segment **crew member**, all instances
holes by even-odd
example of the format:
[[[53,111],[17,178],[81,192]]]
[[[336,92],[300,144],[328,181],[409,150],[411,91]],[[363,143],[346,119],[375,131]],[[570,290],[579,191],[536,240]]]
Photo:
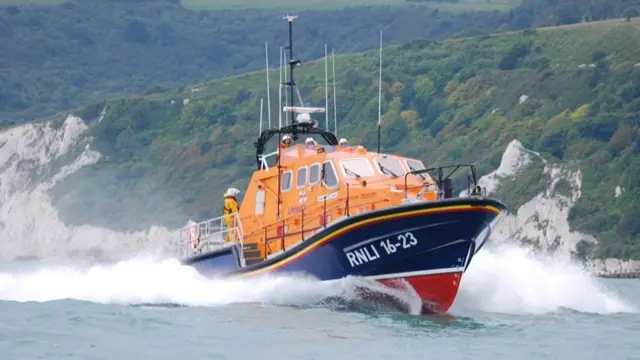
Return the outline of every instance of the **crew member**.
[[[309,137],[307,138],[306,139],[305,144],[308,148],[313,149],[317,148],[316,147],[316,142],[313,138]]]
[[[336,146],[336,150],[344,150],[348,148],[348,144],[346,139],[345,138],[341,138],[338,143],[338,146]]]
[[[282,139],[282,143],[280,145],[280,149],[283,150],[289,148],[291,145],[291,139],[290,135],[286,134],[288,135],[284,135]]]
[[[234,216],[239,210],[239,206],[236,197],[240,192],[237,188],[229,188],[225,194],[224,197],[223,221],[225,226],[227,229],[225,240],[225,242],[231,242],[233,233],[236,227],[235,220],[236,216]]]

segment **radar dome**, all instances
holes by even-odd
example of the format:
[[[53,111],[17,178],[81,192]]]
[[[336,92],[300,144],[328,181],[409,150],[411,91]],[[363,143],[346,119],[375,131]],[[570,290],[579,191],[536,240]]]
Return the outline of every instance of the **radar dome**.
[[[302,114],[298,114],[296,117],[297,122],[302,123],[309,123],[311,122],[311,118],[309,114],[305,113],[300,113]]]

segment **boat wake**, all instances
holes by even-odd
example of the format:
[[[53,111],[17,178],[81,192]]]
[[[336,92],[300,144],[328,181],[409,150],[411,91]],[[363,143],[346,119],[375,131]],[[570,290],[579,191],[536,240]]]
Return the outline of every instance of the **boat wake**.
[[[398,299],[405,304],[408,312],[415,313],[420,309],[419,299],[412,306],[410,297],[406,297],[401,291],[386,288],[374,282],[358,278],[348,278],[330,282],[321,282],[309,277],[285,275],[281,276],[268,275],[247,279],[206,278],[190,267],[181,265],[177,260],[145,258],[122,261],[114,264],[84,266],[47,266],[0,273],[0,300],[24,302],[29,301],[41,302],[72,299],[100,303],[119,304],[189,306],[220,306],[238,303],[261,303],[273,305],[305,306],[316,304],[339,304],[346,306],[362,297],[362,287],[385,293]]]
[[[321,306],[357,308],[371,302],[370,294],[383,294],[382,298],[394,298],[405,313],[418,314],[421,306],[419,297],[411,292],[386,288],[375,282],[360,278],[349,278],[328,282],[320,282],[311,278],[287,275],[277,276],[272,275],[248,279],[208,279],[174,259],[139,258],[110,264],[83,266],[60,266],[40,265],[27,269],[10,268],[0,271],[0,300],[24,302],[30,301],[41,302],[69,299],[99,303],[154,306],[220,306],[242,303],[254,303],[289,306]],[[493,312],[523,314],[537,314],[558,311],[565,308],[580,312],[599,313],[636,312],[634,308],[614,294],[604,289],[598,282],[572,265],[547,262],[536,258],[521,248],[502,247],[501,249],[483,249],[473,261],[462,282],[459,295],[450,313],[462,315],[472,312]]]

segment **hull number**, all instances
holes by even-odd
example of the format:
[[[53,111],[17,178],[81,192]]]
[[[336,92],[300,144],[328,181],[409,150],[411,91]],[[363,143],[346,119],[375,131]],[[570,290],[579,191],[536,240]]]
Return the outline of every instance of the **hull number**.
[[[412,232],[407,232],[398,235],[394,238],[388,238],[377,244],[369,244],[360,248],[346,252],[346,256],[351,267],[354,267],[380,259],[381,257],[391,255],[414,246],[418,244],[418,241]]]

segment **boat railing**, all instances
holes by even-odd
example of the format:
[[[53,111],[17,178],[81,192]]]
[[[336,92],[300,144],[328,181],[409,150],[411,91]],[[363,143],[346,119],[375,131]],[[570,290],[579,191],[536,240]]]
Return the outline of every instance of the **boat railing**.
[[[241,222],[238,213],[235,213],[210,219],[197,223],[188,225],[180,230],[180,256],[183,257],[203,253],[238,244],[243,246],[244,234]],[[240,251],[240,262],[244,267],[245,261],[243,251]],[[231,223],[231,227],[225,224],[225,219]]]
[[[467,191],[471,196],[486,195],[486,190],[477,185],[477,178],[475,166],[470,164],[453,164],[410,171],[404,175],[404,197],[405,203],[408,199],[408,179],[409,175],[419,176],[426,173],[430,175],[435,180],[435,184],[431,182],[425,182],[421,185],[412,186],[411,188],[426,188],[418,193],[418,195],[429,189],[435,185],[438,199],[445,199],[453,197],[453,189],[451,176],[458,170],[461,168],[466,167],[470,168],[470,172],[467,177]],[[453,169],[447,172],[444,170],[448,170]]]
[[[384,199],[370,200],[370,198],[361,196],[350,196],[347,191],[347,196],[343,199],[337,199],[338,202],[328,207],[325,200],[322,210],[317,209],[309,210],[304,209],[297,215],[291,216],[276,223],[262,227],[264,242],[264,253],[267,258],[284,251],[296,245],[300,242],[306,239],[307,234],[314,234],[332,224],[343,220],[353,215],[357,215],[370,211],[375,210],[376,205],[389,199]],[[300,239],[292,244],[286,240],[300,235]],[[275,235],[273,234],[276,227]]]
[[[278,151],[274,151],[274,152],[266,154],[260,154],[259,157],[260,162],[261,166],[261,170],[269,170],[270,167],[269,166],[267,160],[273,157],[274,158],[278,155]]]

